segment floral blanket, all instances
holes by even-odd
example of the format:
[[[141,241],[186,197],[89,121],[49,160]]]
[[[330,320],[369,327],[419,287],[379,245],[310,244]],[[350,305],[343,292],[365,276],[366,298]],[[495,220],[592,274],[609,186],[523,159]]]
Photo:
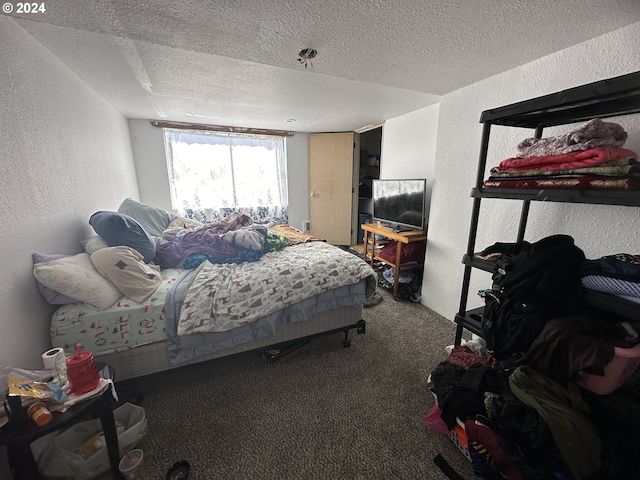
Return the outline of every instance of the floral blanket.
[[[201,264],[193,276],[185,297],[177,327],[178,336],[197,333],[226,331],[248,323],[290,305],[320,293],[340,286],[354,284],[363,279],[367,279],[367,299],[376,289],[376,277],[372,268],[360,258],[337,247],[321,242],[309,242],[289,246],[280,251],[265,254],[258,261],[235,264],[214,264],[206,261]]]

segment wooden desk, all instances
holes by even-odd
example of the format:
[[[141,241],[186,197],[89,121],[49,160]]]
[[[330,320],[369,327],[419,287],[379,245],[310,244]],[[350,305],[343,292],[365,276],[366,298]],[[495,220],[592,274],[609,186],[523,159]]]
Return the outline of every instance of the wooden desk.
[[[362,257],[372,265],[375,260],[394,267],[393,299],[397,301],[398,289],[398,280],[400,271],[423,267],[424,263],[401,265],[401,258],[403,245],[415,242],[426,242],[426,231],[420,230],[413,230],[400,232],[396,232],[382,224],[374,223],[360,225],[363,231],[364,253]],[[375,249],[378,244],[376,238],[376,234],[387,239],[396,241],[396,253],[395,262],[390,262],[376,255]],[[371,251],[368,250],[371,246]]]

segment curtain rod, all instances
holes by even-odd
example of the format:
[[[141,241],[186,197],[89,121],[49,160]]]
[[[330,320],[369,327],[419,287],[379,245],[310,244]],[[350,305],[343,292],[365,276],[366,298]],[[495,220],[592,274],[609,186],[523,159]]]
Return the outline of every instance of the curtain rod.
[[[286,137],[290,137],[294,135],[294,132],[289,131],[249,128],[225,126],[184,123],[177,122],[155,121],[150,121],[151,125],[156,127],[189,130],[200,130],[220,132],[231,133],[251,134],[258,135],[266,135]]]

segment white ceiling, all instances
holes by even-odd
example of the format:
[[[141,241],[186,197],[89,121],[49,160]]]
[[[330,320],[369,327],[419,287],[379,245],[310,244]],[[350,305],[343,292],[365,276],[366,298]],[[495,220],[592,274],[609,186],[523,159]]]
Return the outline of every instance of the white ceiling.
[[[349,131],[437,103],[441,95],[581,42],[640,21],[640,0],[230,0],[198,1],[176,0],[99,0],[49,0],[44,3],[47,13],[15,15],[16,21],[126,117],[310,132],[325,131]],[[319,54],[307,70],[297,62],[298,52],[304,48],[315,48]]]

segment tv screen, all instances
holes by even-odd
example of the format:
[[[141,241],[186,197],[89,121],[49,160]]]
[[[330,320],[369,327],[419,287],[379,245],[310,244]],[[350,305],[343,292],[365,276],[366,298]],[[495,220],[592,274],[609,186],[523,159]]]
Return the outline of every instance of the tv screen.
[[[425,196],[426,179],[403,179],[387,180],[372,180],[373,214],[373,220],[389,224],[389,227],[395,230],[424,230]]]

